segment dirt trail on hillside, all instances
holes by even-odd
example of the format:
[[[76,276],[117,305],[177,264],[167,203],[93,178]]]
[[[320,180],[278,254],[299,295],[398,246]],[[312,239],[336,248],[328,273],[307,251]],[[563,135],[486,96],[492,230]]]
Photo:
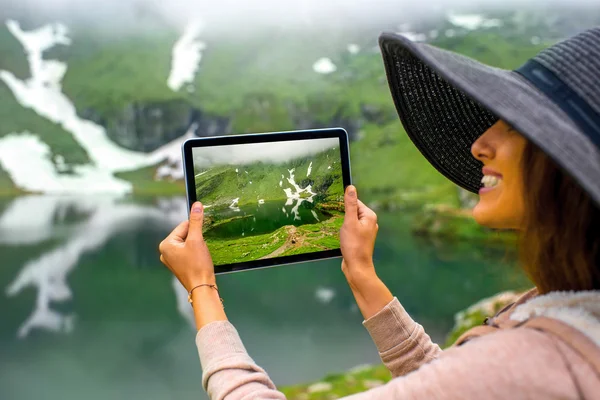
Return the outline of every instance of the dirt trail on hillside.
[[[261,259],[267,259],[276,257],[280,256],[284,253],[291,249],[302,247],[305,243],[307,239],[305,235],[298,232],[297,226],[286,226],[287,238],[284,244],[271,253],[267,255],[260,258]],[[327,235],[323,231],[320,236],[315,237],[310,239],[315,240],[321,239]],[[322,222],[327,222],[331,220],[329,220]],[[327,250],[324,247],[323,250]]]
[[[298,235],[298,231],[296,226],[286,226],[287,238],[284,244],[271,253],[259,259],[265,259],[277,257],[290,249],[300,247],[304,243],[305,237]]]

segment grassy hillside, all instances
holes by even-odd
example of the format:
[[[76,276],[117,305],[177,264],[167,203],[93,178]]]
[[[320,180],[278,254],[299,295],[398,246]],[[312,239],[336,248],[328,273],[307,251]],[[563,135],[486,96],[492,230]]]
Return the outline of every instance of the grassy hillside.
[[[87,154],[78,144],[72,136],[58,125],[43,118],[31,110],[23,107],[19,104],[6,84],[0,80],[0,137],[12,133],[30,132],[38,135],[50,148],[53,155],[62,155],[66,164],[77,164],[89,162]],[[27,79],[30,75],[29,67],[23,50],[19,42],[11,34],[3,23],[0,28],[0,70],[10,71],[17,78],[22,80]],[[4,186],[2,181],[0,185]]]
[[[313,156],[298,158],[286,163],[276,164],[259,162],[246,165],[231,165],[219,166],[207,169],[199,168],[195,171],[197,175],[196,182],[197,198],[206,204],[215,205],[231,204],[232,199],[239,198],[239,206],[249,203],[255,203],[260,199],[267,201],[286,199],[284,189],[293,187],[287,181],[290,175],[289,170],[294,169],[295,182],[302,188],[312,185],[313,191],[319,195],[324,200],[329,199],[334,200],[343,195],[343,183],[341,166],[339,160],[339,149],[335,148]],[[311,174],[307,176],[308,169],[312,162]]]
[[[58,58],[68,63],[63,90],[74,102],[81,115],[93,115],[111,127],[132,104],[160,104],[199,109],[205,114],[229,117],[233,133],[258,132],[294,129],[305,126],[358,125],[361,139],[351,144],[353,178],[364,196],[389,201],[401,200],[408,194],[449,202],[454,201],[454,188],[428,164],[408,139],[398,121],[388,89],[380,54],[375,50],[376,38],[353,38],[362,48],[358,54],[350,54],[346,48],[350,38],[335,35],[326,40],[314,33],[296,33],[267,32],[233,40],[208,41],[195,83],[177,93],[170,90],[166,84],[170,66],[171,48],[177,37],[173,32],[157,31],[151,36],[133,36],[110,40],[94,38],[84,32],[73,31],[73,45],[57,47],[46,54],[46,58]],[[36,134],[51,147],[52,153],[64,156],[68,164],[88,162],[88,156],[68,132],[20,106],[4,84],[0,82],[0,135],[27,130]],[[531,45],[527,39],[509,41],[498,34],[475,32],[460,37],[439,38],[433,44],[465,54],[499,67],[514,68],[539,51],[542,45]],[[27,64],[19,44],[4,27],[0,27],[0,68],[10,70],[20,78],[28,77]],[[120,174],[122,178],[132,181],[136,193],[161,194],[184,192],[181,183],[155,182],[152,168]],[[319,75],[312,70],[312,63],[322,56],[330,57],[339,69],[330,75]],[[254,189],[248,196],[260,194]],[[261,191],[268,194],[269,190],[265,187]],[[262,174],[275,173],[264,170]]]
[[[267,234],[233,238],[224,240],[220,238],[214,238],[209,235],[205,238],[215,265],[243,262],[268,257],[294,255],[339,248],[339,234],[343,221],[343,215],[337,211],[328,220],[319,223],[302,225],[297,227],[283,226],[275,231]]]

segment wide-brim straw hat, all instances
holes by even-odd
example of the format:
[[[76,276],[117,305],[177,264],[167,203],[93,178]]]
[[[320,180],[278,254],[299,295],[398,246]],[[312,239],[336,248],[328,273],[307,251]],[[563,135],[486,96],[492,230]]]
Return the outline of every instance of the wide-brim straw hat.
[[[385,33],[379,40],[391,92],[401,121],[408,135],[429,162],[444,175],[458,185],[472,192],[478,192],[481,186],[482,164],[471,155],[471,147],[475,140],[501,118],[545,152],[586,190],[595,202],[600,206],[600,27],[583,32],[546,49],[517,69],[513,71],[488,66],[467,57],[423,43],[415,43],[400,35]]]

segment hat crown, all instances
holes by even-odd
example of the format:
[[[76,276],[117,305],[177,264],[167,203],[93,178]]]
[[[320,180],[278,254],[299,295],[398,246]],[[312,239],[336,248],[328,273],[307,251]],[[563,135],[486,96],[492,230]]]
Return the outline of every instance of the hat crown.
[[[588,30],[552,46],[540,52],[533,60],[541,64],[551,71],[584,100],[594,111],[600,115],[600,26]]]

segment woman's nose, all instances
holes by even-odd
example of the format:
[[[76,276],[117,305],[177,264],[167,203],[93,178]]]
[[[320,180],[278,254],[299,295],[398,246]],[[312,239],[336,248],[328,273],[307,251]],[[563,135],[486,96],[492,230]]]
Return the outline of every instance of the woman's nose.
[[[473,143],[471,147],[471,153],[473,157],[480,161],[488,160],[494,158],[494,149],[491,142],[488,137],[489,129]]]

